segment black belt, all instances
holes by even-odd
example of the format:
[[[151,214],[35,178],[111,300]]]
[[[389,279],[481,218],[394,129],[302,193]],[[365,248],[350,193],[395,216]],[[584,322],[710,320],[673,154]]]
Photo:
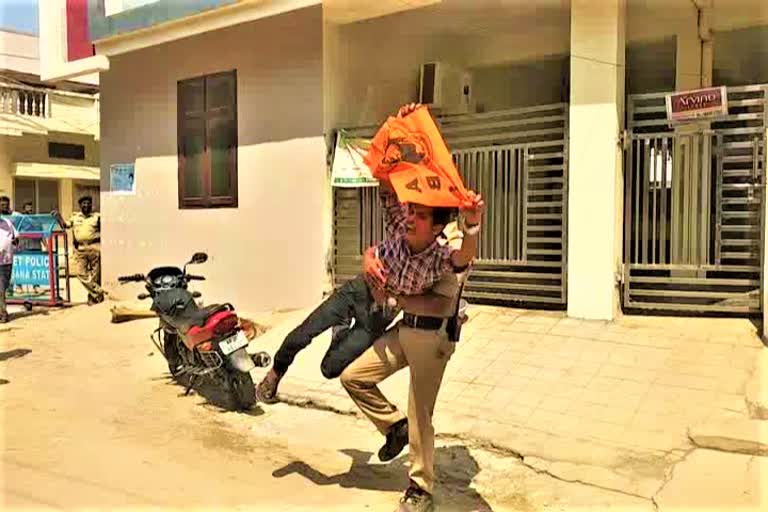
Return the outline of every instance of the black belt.
[[[439,330],[443,325],[445,319],[438,317],[420,316],[407,313],[403,314],[402,324],[408,327],[412,328],[428,330]]]

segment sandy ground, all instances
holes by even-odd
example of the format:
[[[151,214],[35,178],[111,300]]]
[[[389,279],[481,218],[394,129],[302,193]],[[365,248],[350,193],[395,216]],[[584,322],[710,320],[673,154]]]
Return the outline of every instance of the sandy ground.
[[[116,325],[109,324],[108,304],[24,317],[0,328],[0,420],[2,449],[0,475],[0,510],[209,509],[242,509],[265,511],[353,510],[380,511],[395,510],[398,497],[407,483],[407,454],[388,464],[378,463],[374,455],[383,440],[367,422],[348,416],[279,404],[241,413],[225,411],[217,394],[205,389],[184,398],[183,389],[169,379],[163,360],[147,338],[156,321],[145,320]],[[514,456],[447,441],[440,442],[437,454],[439,511],[500,510],[653,510],[650,501],[581,484],[565,482],[527,468]]]

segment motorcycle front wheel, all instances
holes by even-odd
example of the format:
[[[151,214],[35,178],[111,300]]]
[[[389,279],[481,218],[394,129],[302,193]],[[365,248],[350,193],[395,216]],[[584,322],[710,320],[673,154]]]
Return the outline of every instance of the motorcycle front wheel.
[[[236,410],[249,410],[256,402],[256,397],[254,383],[249,373],[231,369],[228,373],[230,395]]]

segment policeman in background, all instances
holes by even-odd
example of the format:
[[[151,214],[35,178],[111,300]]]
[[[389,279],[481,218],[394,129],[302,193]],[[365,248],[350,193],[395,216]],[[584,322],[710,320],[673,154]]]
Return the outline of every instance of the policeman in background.
[[[64,228],[72,228],[74,250],[73,255],[73,271],[88,292],[88,304],[92,305],[103,301],[105,293],[100,284],[100,214],[93,211],[93,201],[91,196],[83,196],[78,201],[80,212],[75,212],[69,222],[65,222],[57,210],[51,213]]]

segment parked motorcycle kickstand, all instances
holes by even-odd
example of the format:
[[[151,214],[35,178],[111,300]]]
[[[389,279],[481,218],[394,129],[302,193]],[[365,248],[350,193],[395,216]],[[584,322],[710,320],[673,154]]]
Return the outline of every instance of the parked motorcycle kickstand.
[[[193,374],[190,375],[190,378],[185,390],[184,396],[188,396],[192,389],[197,378],[197,375],[193,373]]]

